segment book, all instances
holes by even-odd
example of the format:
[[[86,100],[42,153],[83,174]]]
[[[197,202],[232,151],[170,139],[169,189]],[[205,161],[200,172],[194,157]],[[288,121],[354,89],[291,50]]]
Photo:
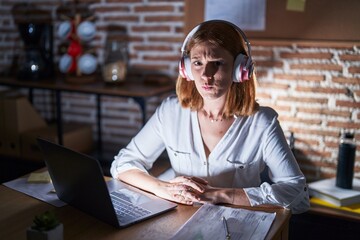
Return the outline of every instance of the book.
[[[318,198],[340,207],[360,203],[360,179],[354,178],[353,181],[353,189],[346,189],[340,188],[335,185],[336,181],[336,178],[331,178],[327,179],[321,180],[315,182],[309,183],[309,192],[310,196]]]
[[[360,203],[350,205],[346,206],[337,206],[326,201],[315,197],[311,197],[310,199],[310,203],[311,203],[327,207],[335,209],[337,209],[354,213],[360,214]]]

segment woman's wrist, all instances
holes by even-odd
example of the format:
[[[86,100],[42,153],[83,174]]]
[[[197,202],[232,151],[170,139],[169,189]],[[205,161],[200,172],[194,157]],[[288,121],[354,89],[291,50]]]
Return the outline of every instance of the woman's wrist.
[[[250,206],[250,202],[245,192],[242,188],[229,188],[225,189],[219,189],[218,194],[218,202],[228,204],[235,205]]]

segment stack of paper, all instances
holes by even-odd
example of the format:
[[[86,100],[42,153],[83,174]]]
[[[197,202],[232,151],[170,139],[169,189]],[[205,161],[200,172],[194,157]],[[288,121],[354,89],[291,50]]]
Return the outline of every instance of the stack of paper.
[[[326,179],[314,182],[309,184],[309,192],[311,196],[318,198],[333,204],[337,206],[346,206],[358,203],[360,203],[360,179],[354,178],[353,181],[353,189],[346,189],[340,188],[335,185],[336,179],[331,177],[330,179]]]
[[[270,213],[222,206],[217,205],[205,204],[185,223],[171,239],[173,240],[194,239],[202,239],[211,240],[226,239],[227,233],[229,233],[231,240],[242,239],[240,240],[255,239],[264,239],[266,236],[275,218],[276,213]],[[224,228],[223,218],[227,219],[227,224]]]

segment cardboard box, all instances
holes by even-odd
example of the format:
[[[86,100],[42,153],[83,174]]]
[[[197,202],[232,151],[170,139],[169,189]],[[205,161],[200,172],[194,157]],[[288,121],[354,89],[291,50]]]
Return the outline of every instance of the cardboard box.
[[[4,132],[3,130],[4,142],[4,147],[0,151],[1,154],[11,156],[18,157],[21,155],[20,142],[20,134],[26,131],[47,126],[47,124],[40,114],[36,111],[28,100],[24,95],[14,94],[7,94],[2,100],[2,110],[0,113],[2,115]]]
[[[63,145],[71,149],[79,152],[86,153],[90,152],[93,148],[93,144],[92,129],[90,125],[88,125],[77,123],[67,123],[63,125]],[[57,129],[56,125],[50,125],[50,126],[33,130],[27,131],[21,134],[21,154],[23,159],[38,160],[42,161],[42,155],[39,148],[37,144],[36,138],[39,137],[46,139],[53,142],[58,143]]]

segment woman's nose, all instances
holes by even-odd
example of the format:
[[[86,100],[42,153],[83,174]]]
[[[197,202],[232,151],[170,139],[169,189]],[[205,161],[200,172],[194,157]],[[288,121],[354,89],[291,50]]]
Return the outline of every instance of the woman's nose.
[[[205,65],[203,69],[202,76],[203,79],[209,79],[213,78],[213,77],[215,74],[217,70],[217,69],[214,65],[214,64],[209,63]]]

